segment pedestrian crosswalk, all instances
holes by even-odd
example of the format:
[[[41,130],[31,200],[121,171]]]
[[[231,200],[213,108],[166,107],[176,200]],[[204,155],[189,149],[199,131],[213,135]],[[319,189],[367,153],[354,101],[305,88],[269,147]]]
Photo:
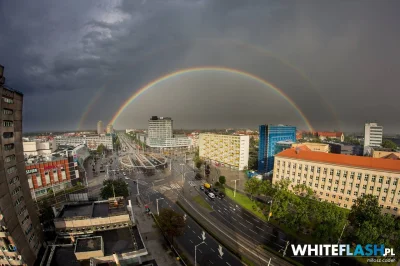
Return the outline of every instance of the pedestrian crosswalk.
[[[166,191],[173,189],[179,189],[182,187],[179,184],[173,183],[171,184],[170,185],[170,186],[165,185],[161,186],[160,186],[158,190],[162,193],[164,193]]]

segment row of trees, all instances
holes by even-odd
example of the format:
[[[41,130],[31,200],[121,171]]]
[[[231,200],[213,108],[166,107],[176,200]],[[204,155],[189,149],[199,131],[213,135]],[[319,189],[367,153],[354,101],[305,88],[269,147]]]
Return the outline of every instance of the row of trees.
[[[261,212],[267,217],[272,213],[271,218],[285,223],[285,225],[298,231],[306,232],[310,232],[316,241],[320,243],[333,243],[337,242],[343,230],[343,238],[350,242],[361,244],[383,243],[396,249],[398,255],[400,252],[400,218],[396,219],[389,215],[382,213],[376,197],[371,195],[365,195],[357,199],[350,212],[347,209],[341,208],[332,203],[324,201],[320,202],[311,188],[301,184],[293,186],[289,189],[290,181],[286,179],[281,180],[273,185],[270,181],[263,181],[253,178],[247,181],[245,185],[245,191],[252,195],[263,195],[270,199],[269,204],[265,204],[258,202],[255,203]]]

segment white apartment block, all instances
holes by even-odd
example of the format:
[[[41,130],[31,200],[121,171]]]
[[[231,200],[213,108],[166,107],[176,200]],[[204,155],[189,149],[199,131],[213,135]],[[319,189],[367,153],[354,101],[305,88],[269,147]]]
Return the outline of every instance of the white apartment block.
[[[89,136],[85,136],[73,137],[75,136],[67,137],[63,137],[55,138],[55,139],[57,146],[62,145],[69,145],[74,146],[74,147],[82,144],[86,144],[90,150],[96,150],[99,145],[102,144],[109,150],[113,150],[113,143],[112,136],[100,135],[87,135]]]
[[[289,179],[291,182],[289,189],[298,184],[304,184],[313,189],[316,197],[321,201],[328,201],[341,207],[349,209],[355,203],[357,198],[365,194],[371,194],[377,196],[383,212],[398,216],[400,215],[399,207],[400,205],[400,164],[395,160],[357,156],[307,151],[291,148],[283,151],[275,156],[274,170],[272,182],[275,183],[282,179]]]
[[[377,123],[367,123],[365,124],[364,137],[364,148],[369,147],[379,147],[382,145],[383,127],[378,125]]]
[[[44,141],[37,140],[33,141],[25,141],[23,142],[23,146],[24,156],[27,157],[32,156],[45,155],[53,153],[56,149],[57,148],[56,143],[54,140]]]
[[[148,131],[147,134],[149,139],[161,139],[172,138],[173,136],[173,120],[169,117],[161,117],[153,116],[149,121]]]
[[[230,167],[234,169],[243,170],[248,168],[249,152],[249,136],[224,135],[220,134],[199,134],[199,156],[204,159],[223,164]]]
[[[102,121],[98,121],[97,126],[97,134],[102,134],[103,132],[103,122]]]

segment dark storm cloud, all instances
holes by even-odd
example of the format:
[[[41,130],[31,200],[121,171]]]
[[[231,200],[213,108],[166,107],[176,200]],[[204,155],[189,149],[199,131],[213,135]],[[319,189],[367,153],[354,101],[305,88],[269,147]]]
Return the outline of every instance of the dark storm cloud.
[[[366,120],[378,120],[389,131],[399,130],[398,120],[400,91],[397,80],[400,70],[400,55],[397,51],[400,44],[398,30],[400,5],[399,1],[278,1],[210,0],[76,1],[42,1],[1,1],[0,6],[0,63],[6,66],[7,84],[25,93],[25,130],[56,129],[73,129],[96,92],[104,88],[105,92],[89,114],[85,126],[93,127],[98,119],[108,121],[124,101],[136,90],[157,77],[181,68],[205,65],[217,65],[246,71],[272,82],[296,102],[317,129],[336,129],[359,130]],[[256,127],[258,123],[280,120],[284,123],[302,124],[287,103],[276,109],[276,114],[266,113],[261,106],[249,113],[250,106],[244,106],[235,118],[231,120],[229,105],[219,110],[217,104],[210,104],[205,112],[189,111],[187,117],[180,118],[179,125],[194,127],[196,120],[199,127],[222,125]],[[162,113],[174,113],[180,106],[179,94],[167,104],[160,102]],[[132,123],[144,127],[148,118],[135,114],[135,121],[125,118],[118,122],[120,127],[131,127]],[[326,102],[333,106],[337,119]],[[295,65],[301,72],[287,64]],[[270,104],[266,95],[266,105]]]

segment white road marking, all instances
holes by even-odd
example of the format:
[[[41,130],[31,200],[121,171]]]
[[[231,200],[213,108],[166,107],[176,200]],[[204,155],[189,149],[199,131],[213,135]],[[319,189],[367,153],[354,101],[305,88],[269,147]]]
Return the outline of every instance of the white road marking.
[[[227,262],[225,263],[230,266],[232,266]]]
[[[251,229],[248,229],[254,233],[257,233]]]
[[[239,222],[239,224],[240,224],[245,227],[247,227],[245,225]]]
[[[200,236],[197,237],[201,240]]]
[[[218,255],[219,258],[222,259],[224,259],[222,257]]]
[[[231,218],[236,221],[238,221],[233,217]]]
[[[195,231],[193,230],[192,231],[195,235]]]
[[[192,242],[194,241],[190,240],[191,243],[194,243]]]
[[[256,225],[257,228],[263,231],[265,230],[261,228],[257,226]]]
[[[189,226],[188,224],[188,228],[192,228]]]
[[[210,248],[213,252],[217,252],[211,248]]]
[[[334,262],[332,263],[339,265],[338,263]]]
[[[203,252],[199,249],[197,250],[201,253]]]
[[[252,224],[250,221],[246,220],[246,222],[249,222],[247,223]]]
[[[316,264],[318,263],[316,262],[311,260],[311,262],[315,263]]]

